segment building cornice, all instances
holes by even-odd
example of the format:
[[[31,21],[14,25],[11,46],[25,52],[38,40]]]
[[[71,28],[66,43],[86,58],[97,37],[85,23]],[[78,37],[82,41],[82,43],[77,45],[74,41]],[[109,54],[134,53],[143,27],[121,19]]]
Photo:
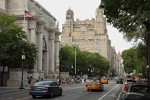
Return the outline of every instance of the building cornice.
[[[56,21],[58,20],[49,12],[37,2],[35,0],[35,5],[39,7],[40,9],[41,7],[43,11],[50,16]]]

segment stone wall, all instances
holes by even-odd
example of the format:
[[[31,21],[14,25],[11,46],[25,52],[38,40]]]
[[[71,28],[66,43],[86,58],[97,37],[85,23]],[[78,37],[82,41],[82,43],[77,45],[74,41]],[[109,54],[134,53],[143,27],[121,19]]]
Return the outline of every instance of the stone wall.
[[[10,68],[9,71],[10,73],[9,78],[7,82],[7,86],[10,87],[18,87],[19,88],[21,84],[22,73],[22,69],[20,68]],[[23,74],[23,82],[24,86],[27,86],[27,71],[28,70],[24,69]]]

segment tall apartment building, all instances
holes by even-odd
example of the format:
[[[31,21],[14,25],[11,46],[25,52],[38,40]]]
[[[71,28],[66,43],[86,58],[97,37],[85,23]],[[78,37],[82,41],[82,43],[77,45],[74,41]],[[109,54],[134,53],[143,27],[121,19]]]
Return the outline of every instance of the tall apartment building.
[[[39,78],[37,77],[42,77],[46,78],[47,77],[51,77],[51,76],[59,73],[59,67],[58,69],[59,63],[59,37],[61,33],[60,33],[58,28],[57,19],[49,12],[37,2],[34,0],[0,0],[0,9],[2,9],[7,12],[16,16],[17,19],[17,23],[19,23],[21,27],[22,26],[24,31],[26,32],[28,39],[29,42],[34,43],[37,47],[38,48],[36,64],[34,67],[34,68],[29,74],[35,79]],[[10,71],[10,75],[7,86],[11,86],[14,85],[19,86],[21,77],[21,71],[18,69],[13,69]],[[24,18],[25,10],[29,12],[31,14],[36,17],[35,19],[31,19],[27,18],[24,20]],[[27,75],[25,71],[24,73],[24,77],[25,81],[27,79]]]
[[[69,8],[66,13],[66,20],[62,27],[61,44],[64,45],[68,44],[69,45],[74,45],[75,42],[79,47],[82,51],[83,50],[91,52],[95,52],[98,53],[104,57],[108,60],[111,61],[112,55],[113,55],[112,52],[111,41],[108,36],[106,26],[106,20],[103,14],[103,10],[98,8],[96,10],[95,20],[93,17],[90,21],[89,19],[85,20],[82,21],[78,19],[74,20],[74,12]]]

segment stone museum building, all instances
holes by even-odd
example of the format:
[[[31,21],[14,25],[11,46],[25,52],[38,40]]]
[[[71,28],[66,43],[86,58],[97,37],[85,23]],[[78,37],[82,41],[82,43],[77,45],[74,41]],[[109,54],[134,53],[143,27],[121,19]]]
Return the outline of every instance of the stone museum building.
[[[37,77],[48,78],[53,78],[57,76],[59,71],[59,37],[61,34],[61,32],[59,32],[59,25],[57,19],[49,12],[37,2],[34,0],[0,0],[0,9],[11,14],[15,15],[17,19],[17,23],[18,23],[22,26],[24,31],[26,32],[28,39],[29,42],[36,44],[37,48],[38,48],[36,65],[35,65],[33,70],[24,70],[24,80],[26,80],[28,75],[30,75],[35,79],[39,78]],[[20,84],[21,74],[21,70],[19,69],[10,69],[10,76],[7,82],[7,86],[19,86]],[[35,17],[36,18],[24,18],[25,10]]]

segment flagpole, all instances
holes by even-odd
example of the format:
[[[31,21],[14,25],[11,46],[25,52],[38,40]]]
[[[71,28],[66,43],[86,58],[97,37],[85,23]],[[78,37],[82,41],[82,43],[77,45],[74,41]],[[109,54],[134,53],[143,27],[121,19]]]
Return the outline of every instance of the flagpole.
[[[25,9],[24,11],[24,20],[23,24],[24,30],[25,32]]]

